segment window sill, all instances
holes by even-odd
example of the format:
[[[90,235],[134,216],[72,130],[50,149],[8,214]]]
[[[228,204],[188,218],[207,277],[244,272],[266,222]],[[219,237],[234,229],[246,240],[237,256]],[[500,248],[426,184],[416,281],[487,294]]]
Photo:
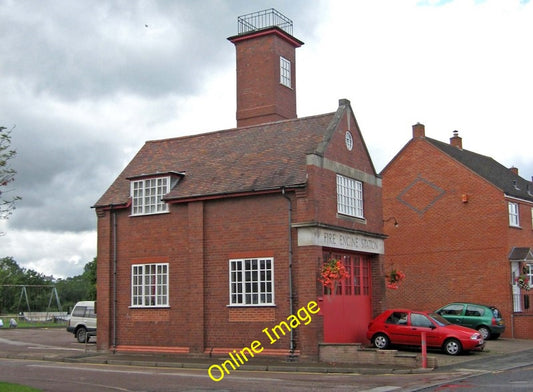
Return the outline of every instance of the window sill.
[[[291,87],[293,86],[289,86],[281,82],[279,84],[282,86],[291,90],[295,90]]]
[[[155,309],[170,309],[170,307],[169,305],[151,306],[140,306],[136,305],[138,306],[130,306],[127,308],[132,309],[140,309],[144,310]]]
[[[254,308],[258,307],[262,308],[269,307],[273,307],[271,308],[277,307],[276,304],[249,304],[251,305],[243,304],[229,304],[228,303],[227,308]]]
[[[367,222],[366,218],[347,215],[341,213],[337,213],[337,218],[340,219],[348,220],[353,222],[357,222],[363,224],[367,224]]]
[[[167,214],[171,212],[169,211],[161,211],[163,212],[158,212],[142,214],[134,214],[136,215],[130,214],[129,217],[142,217],[158,215]]]

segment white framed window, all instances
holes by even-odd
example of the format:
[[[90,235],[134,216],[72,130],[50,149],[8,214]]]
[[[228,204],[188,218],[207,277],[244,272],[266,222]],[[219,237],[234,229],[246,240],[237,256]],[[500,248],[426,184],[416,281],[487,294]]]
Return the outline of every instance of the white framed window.
[[[363,201],[363,185],[360,181],[337,174],[337,213],[347,215],[359,218],[364,218]]]
[[[170,177],[160,177],[133,181],[131,183],[132,211],[132,215],[140,215],[160,213],[168,212],[168,205],[162,200],[163,196],[169,192],[170,188]]]
[[[280,57],[280,83],[285,86],[291,88],[292,88],[291,77],[291,62],[287,59],[281,56]]]
[[[532,230],[533,228],[533,206],[531,209],[531,220]]]
[[[169,306],[168,276],[169,272],[169,263],[152,263],[150,264],[138,264],[132,265],[131,296],[131,307],[164,307]]]
[[[251,258],[249,259],[233,259],[229,260],[229,297],[230,305],[247,306],[274,305],[274,271],[273,266],[274,262],[274,258]]]
[[[511,226],[518,227],[520,226],[519,215],[519,208],[518,203],[510,202],[508,202],[509,220],[509,225]]]

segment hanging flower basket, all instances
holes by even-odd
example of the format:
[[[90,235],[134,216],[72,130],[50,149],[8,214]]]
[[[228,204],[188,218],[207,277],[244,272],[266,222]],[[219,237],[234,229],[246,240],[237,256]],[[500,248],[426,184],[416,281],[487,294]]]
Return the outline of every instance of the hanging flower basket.
[[[335,258],[330,258],[323,266],[321,270],[319,280],[324,287],[331,289],[331,292],[334,293],[338,282],[350,277],[350,274],[346,270],[344,264],[339,260],[333,259]]]
[[[529,269],[527,265],[523,263],[522,270],[522,274],[515,278],[515,281],[520,288],[529,291],[530,289],[528,273],[529,273]]]
[[[527,291],[531,290],[530,289],[529,284],[529,278],[525,275],[521,275],[516,278],[515,277],[515,281],[519,287]]]
[[[390,273],[385,276],[386,283],[386,287],[390,289],[398,289],[398,288],[400,284],[404,279],[405,278],[405,274],[401,271],[400,270],[392,269]]]

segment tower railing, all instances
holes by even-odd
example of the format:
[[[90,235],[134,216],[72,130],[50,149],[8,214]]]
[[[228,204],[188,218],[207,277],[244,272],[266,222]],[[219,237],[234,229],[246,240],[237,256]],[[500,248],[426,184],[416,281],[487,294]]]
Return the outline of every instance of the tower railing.
[[[250,32],[261,30],[271,27],[278,27],[292,36],[293,28],[293,24],[292,20],[286,17],[275,9],[271,8],[271,9],[264,10],[244,15],[238,17],[238,34],[244,34]]]

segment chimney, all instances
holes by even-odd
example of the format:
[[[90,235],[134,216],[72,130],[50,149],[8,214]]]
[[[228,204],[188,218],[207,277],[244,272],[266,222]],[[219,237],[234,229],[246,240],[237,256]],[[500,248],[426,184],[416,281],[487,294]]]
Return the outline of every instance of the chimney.
[[[519,171],[517,167],[512,166],[509,170],[513,173],[518,176],[519,175]]]
[[[412,126],[413,132],[413,138],[421,138],[425,137],[425,126],[422,124],[418,122],[418,123]]]
[[[238,34],[227,39],[236,46],[237,92],[237,107],[236,118],[238,127],[253,125],[286,119],[296,118],[296,82],[295,49],[304,44],[292,36],[293,22],[274,9],[269,9],[238,17]]]
[[[459,135],[458,137],[458,132],[459,131],[455,130],[453,132],[453,137],[450,138],[450,145],[451,145],[459,149],[462,149],[462,139]]]

